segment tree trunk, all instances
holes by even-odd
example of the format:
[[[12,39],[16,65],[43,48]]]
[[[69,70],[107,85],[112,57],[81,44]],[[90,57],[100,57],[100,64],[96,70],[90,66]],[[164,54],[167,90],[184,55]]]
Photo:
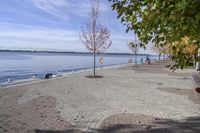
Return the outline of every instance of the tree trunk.
[[[93,64],[94,62],[93,67],[93,77],[97,76],[96,75],[96,54],[95,49],[93,54],[94,58],[94,60]]]
[[[196,68],[196,61],[197,55],[194,55],[194,66],[193,64],[194,68]]]
[[[135,51],[134,52],[135,56],[134,54],[135,58],[135,67],[137,67],[137,51],[138,45],[136,43],[137,43],[136,32],[135,34]]]
[[[200,62],[197,62],[196,65],[196,70],[199,71],[200,71]]]
[[[137,52],[135,52],[135,67],[137,67]]]
[[[200,71],[200,62],[198,60],[196,63],[196,70],[199,71]],[[198,49],[198,56],[196,57],[199,57],[200,55],[200,49]]]
[[[159,52],[159,62],[160,60],[161,54]]]

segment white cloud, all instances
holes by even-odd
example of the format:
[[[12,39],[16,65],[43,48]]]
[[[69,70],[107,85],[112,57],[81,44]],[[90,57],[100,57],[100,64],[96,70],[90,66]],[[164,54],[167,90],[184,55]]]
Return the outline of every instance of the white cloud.
[[[83,18],[87,17],[90,7],[90,0],[77,1],[75,0],[32,0],[32,3],[38,8],[46,12],[55,16],[67,19],[72,14]],[[103,3],[105,2],[100,1],[100,8],[102,13],[106,12],[111,11],[110,6],[109,8],[108,2]]]
[[[44,29],[34,28],[36,29],[20,30],[11,30],[3,31],[5,32],[0,31],[0,47],[2,48],[6,48],[6,44],[9,48],[16,49],[45,49],[43,50],[48,49],[48,50],[52,49],[68,51],[87,51],[85,47],[79,40],[79,32],[77,31],[68,30],[52,29],[48,29],[42,28]],[[127,51],[126,46],[128,38],[129,37],[123,36],[118,36],[113,35],[111,38],[113,42],[112,47],[107,51],[110,52],[125,52]]]
[[[35,29],[33,30],[19,30],[13,31],[0,32],[0,46],[6,47],[5,44],[13,48],[14,49],[21,48],[26,47],[24,48],[31,47],[37,49],[53,49],[69,51],[82,51],[85,49],[83,45],[78,42],[78,32],[67,30],[44,29],[40,30],[39,29]]]
[[[0,29],[0,48],[3,49],[25,49],[45,50],[49,50],[70,51],[79,51],[86,52],[87,50],[83,44],[79,41],[79,31],[69,30],[53,29],[37,27],[32,28],[22,29],[17,29],[7,28],[6,30],[2,31]],[[128,41],[133,39],[131,35],[121,34],[111,34],[111,38],[112,42],[111,48],[106,52],[132,52],[128,49],[127,45]],[[140,50],[140,53],[147,53],[143,50]]]
[[[50,50],[52,49],[68,51],[87,51],[85,47],[79,40],[79,36],[80,26],[85,24],[83,23],[87,21],[87,19],[90,6],[90,0],[31,0],[25,3],[19,0],[14,4],[22,5],[23,9],[19,9],[17,5],[15,10],[12,8],[14,12],[22,14],[24,18],[30,18],[31,24],[27,23],[15,23],[15,20],[7,22],[0,21],[0,48],[7,49],[36,49]],[[112,45],[108,52],[128,52],[127,42],[133,38],[131,34],[126,35],[125,29],[116,18],[116,13],[114,13],[110,7],[110,4],[107,0],[105,1],[100,0],[101,4],[101,11],[100,22],[106,25],[111,31],[111,35]],[[22,20],[21,16],[20,21],[26,22],[26,19]],[[60,19],[51,18],[53,16]],[[33,4],[34,8],[32,7],[31,3]],[[8,18],[12,19],[9,15]],[[49,15],[44,14],[48,13]]]
[[[51,4],[49,5],[60,6],[66,5],[66,0],[32,0],[33,2],[39,5],[45,6]]]
[[[64,0],[32,0],[33,4],[38,8],[45,11],[46,12],[55,16],[60,17],[66,19],[68,19],[68,16],[66,15],[64,14],[66,13],[59,9],[62,8],[66,8],[67,10],[67,5],[68,3]]]

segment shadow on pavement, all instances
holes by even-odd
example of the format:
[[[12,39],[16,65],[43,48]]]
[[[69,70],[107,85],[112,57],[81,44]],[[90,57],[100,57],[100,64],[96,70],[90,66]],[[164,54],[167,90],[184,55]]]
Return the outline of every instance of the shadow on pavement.
[[[101,129],[90,129],[92,130],[88,132],[91,133],[95,132],[102,133],[200,133],[200,117],[190,117],[186,119],[181,121],[168,120],[162,119],[157,119],[153,121],[149,122],[149,124],[113,124],[115,125],[110,124],[110,125],[106,127],[102,127]],[[58,131],[39,130],[36,131],[36,133],[84,133],[79,130],[75,129],[77,130],[70,129],[72,130]]]
[[[138,133],[200,133],[200,117],[190,117],[186,119],[181,121],[182,122],[170,120],[160,120],[162,119],[155,120],[152,122],[148,124],[140,124],[136,125],[129,124],[121,125],[119,124],[106,127],[102,128],[104,129],[97,130],[98,132],[103,133],[125,133],[133,133],[131,132]]]
[[[84,133],[80,130],[76,129],[71,129],[67,130],[69,129],[62,131],[60,131],[56,130],[58,131],[54,130],[41,130],[37,129],[36,128],[35,133]]]

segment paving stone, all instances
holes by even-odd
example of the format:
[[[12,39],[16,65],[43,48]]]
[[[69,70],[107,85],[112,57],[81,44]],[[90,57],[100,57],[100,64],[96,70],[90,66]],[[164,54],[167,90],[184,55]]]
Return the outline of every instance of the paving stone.
[[[15,130],[15,133],[28,132],[34,132],[36,128],[42,130],[55,129],[63,131],[69,129],[74,129],[79,128],[85,130],[94,128],[98,130],[103,120],[110,116],[121,113],[136,113],[147,114],[158,118],[181,119],[192,116],[200,116],[199,110],[200,106],[194,103],[183,96],[160,91],[156,87],[168,87],[184,89],[190,89],[193,87],[193,83],[190,73],[188,77],[186,73],[178,73],[172,74],[168,71],[165,70],[164,65],[157,65],[145,66],[134,68],[128,65],[117,69],[101,70],[97,72],[105,77],[98,79],[93,79],[85,78],[89,73],[80,74],[58,79],[41,81],[34,83],[24,84],[0,88],[0,97],[1,95],[0,105],[3,110],[0,110],[0,124],[2,127],[0,131],[7,130],[11,131]],[[107,123],[117,123],[120,119],[116,118]],[[127,118],[127,123],[133,121]],[[123,115],[122,121],[126,119]],[[69,90],[71,94],[67,94]]]

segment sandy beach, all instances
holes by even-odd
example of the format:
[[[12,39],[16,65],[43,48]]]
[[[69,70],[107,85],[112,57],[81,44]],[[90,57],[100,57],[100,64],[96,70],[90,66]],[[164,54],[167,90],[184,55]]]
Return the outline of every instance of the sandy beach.
[[[68,75],[54,79],[42,80],[26,83],[0,87],[0,132],[15,133],[45,133],[92,132],[152,132],[200,132],[200,127],[198,126],[200,123],[200,110],[199,97],[195,94],[194,89],[196,85],[192,77],[193,74],[197,74],[197,72],[193,69],[178,70],[173,73],[166,68],[166,63],[161,62],[148,65],[144,64],[140,65],[136,68],[131,64],[100,70],[96,73],[104,77],[98,78],[94,79],[85,77],[93,72],[76,73],[72,75]]]

